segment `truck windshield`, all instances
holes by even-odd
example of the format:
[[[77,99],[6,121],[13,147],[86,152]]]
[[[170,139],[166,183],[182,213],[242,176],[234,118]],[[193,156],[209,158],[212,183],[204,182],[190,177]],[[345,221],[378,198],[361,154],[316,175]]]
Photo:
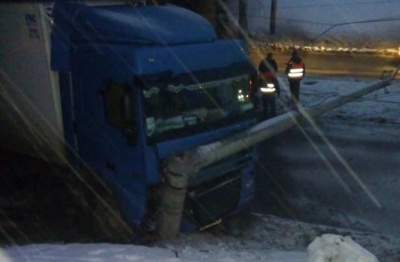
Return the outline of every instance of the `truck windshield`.
[[[249,87],[248,89],[249,74],[240,74],[235,76],[227,76],[221,79],[214,79],[192,75],[188,75],[174,79],[174,81],[145,81],[143,92],[146,118],[146,129],[147,135],[151,143],[167,140],[208,131],[252,118],[254,113],[253,106],[248,95]]]

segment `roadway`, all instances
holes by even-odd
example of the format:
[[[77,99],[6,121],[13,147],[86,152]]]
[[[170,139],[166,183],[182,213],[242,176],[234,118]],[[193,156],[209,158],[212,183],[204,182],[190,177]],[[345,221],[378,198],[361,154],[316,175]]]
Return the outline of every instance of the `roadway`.
[[[388,55],[353,54],[318,53],[304,53],[299,56],[301,56],[306,65],[306,71],[308,75],[344,76],[365,77],[374,77],[372,78],[380,77],[383,70],[394,70],[400,63],[400,56]],[[278,64],[278,70],[280,73],[284,72],[287,63],[290,57],[290,53],[277,52],[273,52],[275,58]],[[250,53],[250,57],[254,64],[258,66],[259,61],[263,58],[264,54],[266,56],[265,52],[251,51]],[[400,75],[398,75],[396,79],[400,79]]]

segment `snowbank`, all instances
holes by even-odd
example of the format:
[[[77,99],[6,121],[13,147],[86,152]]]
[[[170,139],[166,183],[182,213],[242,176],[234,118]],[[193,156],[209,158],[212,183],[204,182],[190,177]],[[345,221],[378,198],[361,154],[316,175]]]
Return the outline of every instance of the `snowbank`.
[[[320,237],[315,238],[315,239],[307,248],[309,256],[308,257],[307,262],[378,262],[377,258],[371,253],[352,240],[350,237],[344,237],[339,235],[329,234],[325,234]]]
[[[7,248],[4,253],[0,248],[0,262],[20,262],[24,261],[37,262],[48,262],[77,261],[81,260],[90,261],[117,261],[121,262],[134,261],[184,262],[195,261],[209,261],[232,262],[255,261],[286,262],[378,262],[377,258],[368,251],[356,243],[349,237],[343,237],[339,235],[326,234],[316,238],[308,247],[308,258],[304,251],[281,251],[264,249],[244,250],[237,250],[227,247],[220,243],[213,247],[205,248],[204,243],[201,249],[197,245],[168,246],[163,248],[157,247],[148,247],[132,245],[98,244],[70,244],[66,245],[36,244],[19,247],[18,246]],[[250,247],[252,241],[249,240]]]
[[[12,262],[6,253],[0,248],[0,262]]]

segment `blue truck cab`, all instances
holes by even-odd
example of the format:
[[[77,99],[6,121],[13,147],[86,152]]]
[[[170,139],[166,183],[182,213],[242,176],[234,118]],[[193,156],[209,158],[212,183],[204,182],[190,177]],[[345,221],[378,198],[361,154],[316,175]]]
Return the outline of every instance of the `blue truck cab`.
[[[61,2],[55,4],[53,14],[54,22],[51,38],[51,69],[60,72],[60,90],[65,138],[68,145],[101,179],[105,180],[117,198],[122,216],[131,227],[145,225],[147,219],[156,213],[160,186],[163,181],[163,160],[174,153],[179,153],[221,139],[250,127],[256,123],[253,106],[248,96],[249,76],[256,72],[248,59],[244,43],[240,40],[219,39],[212,25],[202,17],[188,10],[172,5],[122,5],[88,6]],[[189,182],[181,229],[199,229],[238,211],[252,200],[254,193],[253,174],[256,155],[254,149],[250,148],[203,169]]]

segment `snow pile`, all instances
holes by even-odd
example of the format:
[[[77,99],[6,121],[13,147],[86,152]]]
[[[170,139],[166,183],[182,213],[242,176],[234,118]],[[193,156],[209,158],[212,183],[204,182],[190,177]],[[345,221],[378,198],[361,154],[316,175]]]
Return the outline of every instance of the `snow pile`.
[[[329,234],[325,234],[320,237],[317,237],[307,248],[309,256],[307,262],[378,262],[377,258],[371,253],[352,240],[350,237],[343,237],[339,235]]]
[[[11,262],[10,258],[8,257],[4,251],[0,248],[0,262]]]

